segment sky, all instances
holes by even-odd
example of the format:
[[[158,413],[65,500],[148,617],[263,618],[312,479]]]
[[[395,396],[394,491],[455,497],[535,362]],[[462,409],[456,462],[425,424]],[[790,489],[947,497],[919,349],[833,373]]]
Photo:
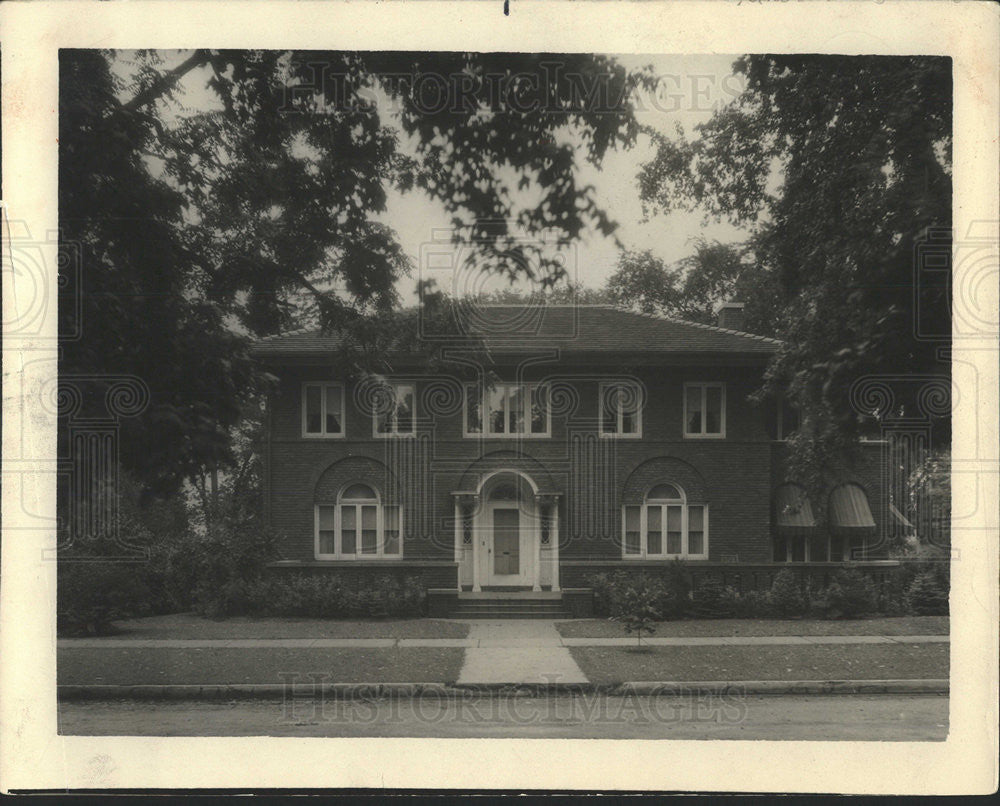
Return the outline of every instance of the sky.
[[[643,135],[632,150],[608,152],[599,170],[580,157],[579,184],[593,184],[598,202],[620,226],[616,234],[626,250],[647,251],[670,263],[693,253],[693,242],[698,236],[728,242],[743,241],[748,234],[726,223],[707,221],[701,212],[658,214],[645,221],[638,196],[637,174],[641,165],[655,154],[648,137]],[[638,112],[639,122],[671,134],[679,124],[689,134],[696,125],[709,119],[714,109],[731,101],[742,87],[730,68],[736,55],[618,55],[614,57],[628,69],[651,64],[660,81],[653,97],[643,95],[638,99],[644,109]],[[389,188],[387,210],[378,218],[396,231],[404,250],[414,264],[414,274],[401,280],[397,288],[405,305],[415,301],[415,282],[421,274],[421,246],[449,231],[450,217],[439,203],[418,190],[405,194]],[[620,252],[613,239],[595,231],[585,231],[583,237],[566,252],[568,278],[589,288],[599,288],[613,271]],[[206,89],[207,71],[192,71],[178,87],[176,114],[204,110],[218,105]],[[509,286],[508,280],[497,278],[483,282],[481,277],[476,286],[481,290]],[[165,69],[185,58],[189,52],[163,53]]]

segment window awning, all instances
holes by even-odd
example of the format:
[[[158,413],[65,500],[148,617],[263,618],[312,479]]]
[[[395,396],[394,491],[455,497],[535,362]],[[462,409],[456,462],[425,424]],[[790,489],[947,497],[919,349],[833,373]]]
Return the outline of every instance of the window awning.
[[[865,492],[861,487],[853,484],[847,484],[835,488],[830,495],[830,529],[833,534],[852,535],[874,532],[876,527]]]
[[[888,506],[889,511],[893,518],[900,527],[913,530],[915,527],[895,505],[890,502]]]
[[[803,489],[799,486],[794,484],[786,484],[779,487],[775,493],[775,520],[778,533],[784,536],[797,536],[811,533],[816,527],[816,522],[811,504]]]

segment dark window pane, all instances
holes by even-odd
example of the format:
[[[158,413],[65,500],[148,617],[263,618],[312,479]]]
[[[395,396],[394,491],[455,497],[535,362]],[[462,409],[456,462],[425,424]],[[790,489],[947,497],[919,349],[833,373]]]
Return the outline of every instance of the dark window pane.
[[[546,433],[548,424],[548,389],[546,385],[532,386],[531,397],[531,433]]]
[[[791,560],[794,562],[805,562],[806,558],[806,542],[804,537],[793,537],[791,540]]]
[[[340,387],[336,386],[326,386],[325,431],[330,434],[337,434],[341,433],[341,424],[340,419],[341,415],[342,395],[342,391]]]
[[[686,414],[687,418],[686,423],[686,432],[690,434],[698,434],[702,433],[702,414],[701,410],[702,402],[702,387],[696,386],[689,386],[686,392]]]
[[[377,550],[377,508],[374,506],[361,506],[362,513],[361,536],[361,553],[366,554],[374,554]]]
[[[671,554],[682,554],[682,508],[679,506],[667,506],[667,546],[666,553]]]
[[[396,431],[399,433],[413,433],[414,427],[414,395],[412,390],[408,387],[400,387],[395,390],[396,407],[395,411]]]
[[[705,433],[710,434],[719,434],[722,430],[721,426],[722,420],[722,389],[719,387],[706,387],[706,428]]]
[[[475,385],[467,385],[466,390],[466,429],[468,433],[480,433],[482,428],[481,403],[480,399],[479,388]]]
[[[341,553],[346,554],[354,554],[356,551],[356,508],[353,505],[349,506],[343,506],[341,509]]]
[[[373,499],[377,496],[371,487],[365,484],[353,484],[346,488],[342,494],[342,498],[349,499]]]
[[[701,506],[691,506],[688,512],[689,523],[688,542],[688,553],[692,555],[704,554],[704,508]]]
[[[662,554],[662,523],[661,519],[662,511],[660,506],[651,506],[646,509],[647,515],[647,552],[650,554]]]
[[[311,434],[314,433],[321,433],[321,388],[317,386],[308,386],[306,389],[306,432]]]
[[[487,395],[488,403],[489,432],[495,434],[500,434],[505,433],[504,406],[504,401],[505,389],[501,386],[496,386],[488,391]]]
[[[511,386],[508,391],[508,433],[525,433],[524,417],[525,399],[525,391],[523,386]]]
[[[650,489],[646,499],[653,500],[679,500],[681,497],[680,493],[674,485],[668,484],[659,484]]]
[[[636,506],[631,506],[625,508],[625,554],[640,554],[640,508]]]

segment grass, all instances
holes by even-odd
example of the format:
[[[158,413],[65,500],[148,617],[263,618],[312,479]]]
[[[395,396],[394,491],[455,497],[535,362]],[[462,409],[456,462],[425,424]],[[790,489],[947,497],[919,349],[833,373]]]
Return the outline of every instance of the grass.
[[[700,620],[696,619],[660,622],[655,625],[657,637],[734,637],[799,635],[812,636],[835,635],[946,635],[950,632],[948,616],[908,616],[903,617],[876,618],[853,620],[761,620],[739,619]],[[604,638],[627,637],[621,623],[603,619],[558,622],[555,625],[561,636],[569,638]]]
[[[468,633],[468,625],[435,619],[365,620],[346,621],[323,619],[289,618],[256,618],[236,617],[218,620],[204,618],[191,613],[184,613],[116,621],[117,631],[111,637],[117,640],[126,639],[269,639],[292,638],[464,638]]]
[[[731,646],[651,647],[639,651],[624,647],[572,647],[569,651],[591,683],[612,684],[633,681],[832,680],[948,678],[949,648],[945,643],[916,645],[784,646],[736,647]]]
[[[149,648],[62,648],[58,649],[57,680],[61,685],[218,684],[269,683],[280,684],[291,680],[305,686],[312,680],[323,683],[454,682],[458,677],[463,659],[463,650],[458,648],[307,649]]]

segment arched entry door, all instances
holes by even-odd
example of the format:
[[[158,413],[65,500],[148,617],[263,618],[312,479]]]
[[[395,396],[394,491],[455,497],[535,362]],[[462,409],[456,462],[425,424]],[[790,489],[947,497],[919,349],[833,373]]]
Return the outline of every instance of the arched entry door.
[[[531,586],[536,579],[535,571],[538,551],[538,527],[537,506],[533,487],[524,477],[513,473],[503,473],[490,478],[484,486],[482,493],[484,505],[481,511],[482,525],[481,533],[485,539],[486,551],[481,558],[481,577],[487,586]]]

